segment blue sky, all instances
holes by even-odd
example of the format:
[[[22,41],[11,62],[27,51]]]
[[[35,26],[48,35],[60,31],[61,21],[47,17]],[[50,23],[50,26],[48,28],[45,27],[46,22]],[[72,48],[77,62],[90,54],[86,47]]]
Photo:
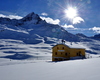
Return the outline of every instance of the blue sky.
[[[100,33],[100,21],[99,23],[100,19],[100,2],[99,2],[100,0],[0,0],[0,17],[8,17],[13,18],[15,17],[21,19],[19,18],[23,17],[29,13],[34,12],[39,15],[40,15],[42,19],[47,19],[45,20],[49,23],[56,24],[58,24],[62,26],[68,31],[74,34],[77,33],[82,33],[88,36],[94,36],[92,35]],[[67,7],[71,7],[76,9],[77,11],[77,16],[75,18],[71,19],[67,18],[65,12],[63,11],[69,8]]]

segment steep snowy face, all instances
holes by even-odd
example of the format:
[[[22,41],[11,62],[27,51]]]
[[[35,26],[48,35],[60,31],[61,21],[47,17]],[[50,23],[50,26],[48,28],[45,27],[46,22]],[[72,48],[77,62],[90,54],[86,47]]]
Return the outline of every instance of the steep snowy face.
[[[39,19],[41,18],[36,14],[33,12],[31,13],[30,13],[26,16],[23,18],[22,19],[23,21],[27,21],[36,20],[41,20],[43,19]]]
[[[35,24],[39,24],[43,22],[46,22],[42,20],[39,16],[40,15],[38,15],[33,12],[31,13],[30,13],[20,20],[22,22],[25,24],[29,23],[28,24],[30,23]]]

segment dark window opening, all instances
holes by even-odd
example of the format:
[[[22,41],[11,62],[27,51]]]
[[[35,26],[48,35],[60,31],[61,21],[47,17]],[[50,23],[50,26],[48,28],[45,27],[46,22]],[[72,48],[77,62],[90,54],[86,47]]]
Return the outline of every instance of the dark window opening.
[[[77,53],[77,56],[79,56],[79,53]]]
[[[64,47],[61,48],[64,49]]]
[[[67,56],[67,53],[64,54]]]
[[[78,55],[76,56],[81,56],[81,52],[80,52],[76,54]]]
[[[57,55],[57,52],[55,52],[55,55]]]

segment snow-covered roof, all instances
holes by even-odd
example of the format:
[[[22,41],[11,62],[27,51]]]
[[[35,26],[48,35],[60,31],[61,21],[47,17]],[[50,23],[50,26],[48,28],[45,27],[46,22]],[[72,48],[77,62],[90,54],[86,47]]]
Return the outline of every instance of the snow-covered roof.
[[[64,45],[70,48],[74,48],[81,49],[85,49],[83,45],[81,44],[74,43],[68,42],[70,43],[60,43],[54,46],[54,47],[58,45]]]
[[[76,48],[81,49],[85,49],[83,45],[82,44],[78,44],[73,43],[69,44],[64,44],[70,47],[71,48]]]

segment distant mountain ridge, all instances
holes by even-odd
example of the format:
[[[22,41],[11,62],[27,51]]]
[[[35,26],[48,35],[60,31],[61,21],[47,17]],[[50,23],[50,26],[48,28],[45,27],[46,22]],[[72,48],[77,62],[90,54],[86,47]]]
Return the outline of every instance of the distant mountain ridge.
[[[76,35],[80,37],[87,37],[87,36],[81,33],[77,33]]]
[[[100,40],[100,34],[97,34],[91,37],[91,38],[95,39]]]

